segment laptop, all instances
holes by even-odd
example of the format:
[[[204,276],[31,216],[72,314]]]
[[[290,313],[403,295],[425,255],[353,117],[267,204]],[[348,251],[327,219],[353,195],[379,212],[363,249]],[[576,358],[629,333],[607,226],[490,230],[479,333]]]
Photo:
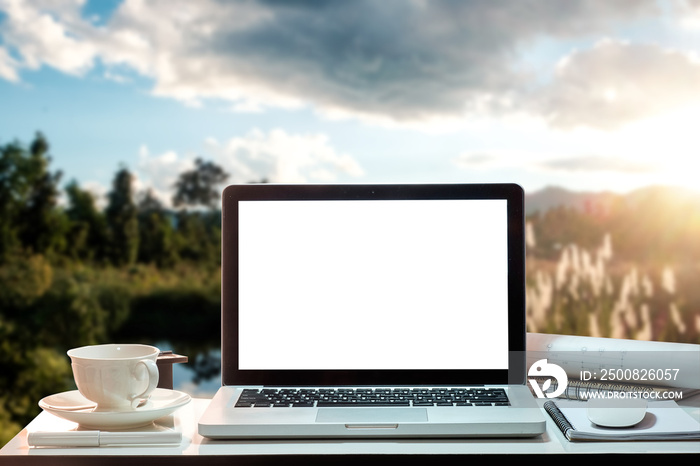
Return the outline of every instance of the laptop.
[[[525,352],[524,227],[523,190],[515,184],[447,184],[319,185],[250,184],[227,186],[222,196],[222,385],[197,423],[200,435],[213,439],[532,437],[545,432],[545,419],[526,383]]]

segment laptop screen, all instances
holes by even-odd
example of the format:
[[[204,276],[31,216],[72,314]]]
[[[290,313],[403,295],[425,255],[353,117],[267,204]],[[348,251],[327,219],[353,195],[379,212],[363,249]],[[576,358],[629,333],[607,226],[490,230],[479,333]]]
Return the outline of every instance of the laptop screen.
[[[469,379],[469,383],[503,383],[512,362],[513,337],[523,332],[524,307],[517,281],[522,281],[522,198],[513,198],[513,185],[490,185],[330,185],[247,185],[228,188],[224,194],[222,287],[224,384],[315,384],[332,379],[344,384],[370,384],[380,378],[407,384],[419,384],[418,376],[439,381]]]

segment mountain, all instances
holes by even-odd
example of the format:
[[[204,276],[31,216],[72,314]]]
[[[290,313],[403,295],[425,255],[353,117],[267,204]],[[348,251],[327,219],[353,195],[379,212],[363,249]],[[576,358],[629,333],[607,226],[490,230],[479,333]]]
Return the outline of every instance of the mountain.
[[[549,187],[525,196],[526,216],[538,212],[534,226],[538,246],[543,256],[554,257],[558,255],[557,245],[571,243],[588,248],[596,246],[606,234],[611,235],[617,257],[632,261],[650,263],[686,263],[698,267],[700,259],[700,191],[666,186],[648,186],[621,195],[608,192],[576,192],[558,187]],[[562,206],[570,209],[555,209]]]
[[[639,208],[646,204],[652,203],[656,205],[666,204],[673,209],[673,204],[681,203],[687,205],[688,203],[700,206],[700,193],[688,189],[666,186],[651,186],[638,189],[626,194],[619,194],[607,191],[597,192],[578,192],[555,186],[550,186],[525,195],[525,214],[529,215],[538,211],[542,213],[552,208],[561,206],[572,207],[582,211],[605,210],[616,204],[618,205],[622,203],[634,208]]]

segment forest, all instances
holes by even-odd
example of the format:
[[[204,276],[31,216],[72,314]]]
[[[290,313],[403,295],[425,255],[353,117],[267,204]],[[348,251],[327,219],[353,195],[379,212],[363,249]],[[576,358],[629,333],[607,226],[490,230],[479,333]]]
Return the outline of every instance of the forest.
[[[74,388],[67,350],[73,347],[110,342],[167,342],[179,353],[188,355],[197,378],[205,379],[219,374],[218,362],[206,356],[219,345],[221,215],[219,197],[228,176],[220,166],[199,158],[192,169],[180,174],[173,188],[172,208],[166,208],[150,191],[134,192],[134,178],[126,166],[117,167],[106,199],[100,199],[73,180],[64,181],[62,171],[53,169],[49,141],[39,132],[28,145],[17,141],[0,145],[0,445],[4,444],[40,411],[37,403],[43,396]],[[700,343],[700,241],[700,199],[697,194],[661,188],[650,188],[626,195],[592,196],[583,204],[527,209],[527,331],[696,343]]]
[[[62,185],[63,173],[52,169],[49,141],[38,133],[29,145],[13,142],[0,146],[0,445],[4,444],[39,411],[37,403],[43,396],[74,388],[67,350],[73,347],[110,342],[167,342],[184,355],[207,355],[209,349],[218,347],[220,288],[220,212],[218,208],[221,187],[228,175],[216,164],[198,159],[193,170],[181,173],[174,188],[173,209],[166,209],[150,191],[134,192],[133,176],[126,167],[118,167],[102,208],[100,199],[74,181]],[[219,372],[210,361],[191,356],[190,361],[199,376],[206,377]]]

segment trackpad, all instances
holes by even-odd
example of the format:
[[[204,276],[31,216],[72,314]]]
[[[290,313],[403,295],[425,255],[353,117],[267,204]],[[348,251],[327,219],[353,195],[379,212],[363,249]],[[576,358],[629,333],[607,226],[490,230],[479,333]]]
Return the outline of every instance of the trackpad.
[[[400,408],[396,407],[380,408],[366,408],[354,407],[352,408],[319,408],[317,415],[316,422],[335,422],[372,423],[377,422],[388,423],[411,422],[422,422],[427,421],[427,411],[422,408]]]

